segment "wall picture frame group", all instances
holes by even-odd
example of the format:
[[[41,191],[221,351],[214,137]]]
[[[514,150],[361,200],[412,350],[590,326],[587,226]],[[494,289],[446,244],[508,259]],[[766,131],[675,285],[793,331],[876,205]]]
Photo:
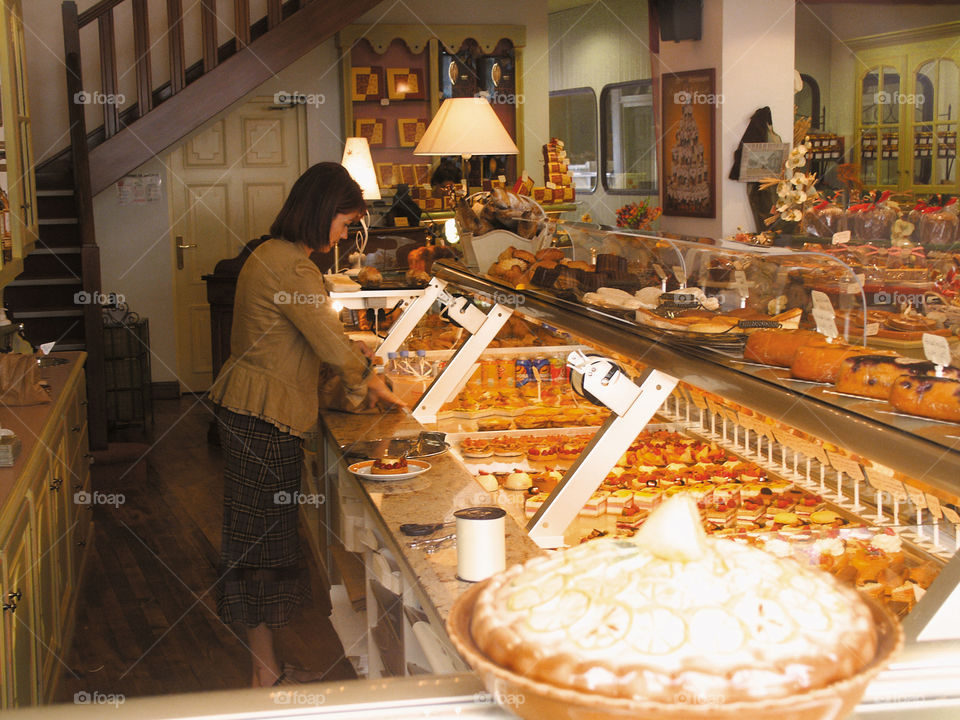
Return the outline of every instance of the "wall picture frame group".
[[[662,74],[661,79],[661,112],[663,215],[715,218],[717,205],[716,150],[716,107],[723,100],[716,92],[715,69],[708,69]]]

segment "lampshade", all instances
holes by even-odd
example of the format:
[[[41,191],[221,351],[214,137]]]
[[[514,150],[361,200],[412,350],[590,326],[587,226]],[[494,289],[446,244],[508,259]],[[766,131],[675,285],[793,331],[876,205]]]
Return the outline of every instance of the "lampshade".
[[[460,156],[518,154],[518,149],[488,101],[484,97],[448,98],[443,102],[414,151],[414,155],[456,155]]]
[[[363,137],[350,137],[346,140],[342,164],[348,171],[353,179],[361,186],[364,200],[375,200],[381,198],[367,138]]]

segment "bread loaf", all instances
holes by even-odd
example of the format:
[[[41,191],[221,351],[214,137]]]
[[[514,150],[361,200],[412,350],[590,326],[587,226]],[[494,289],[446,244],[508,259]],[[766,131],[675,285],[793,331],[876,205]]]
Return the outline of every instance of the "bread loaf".
[[[925,376],[916,377],[902,376],[894,382],[889,398],[890,403],[896,410],[915,415],[954,422],[960,422],[960,380],[954,378]]]
[[[808,343],[824,343],[823,338],[816,332],[805,330],[795,330],[761,329],[749,335],[744,352],[744,358],[754,362],[783,367],[789,367],[792,363],[798,348]]]
[[[825,383],[833,383],[837,380],[841,365],[846,358],[867,354],[865,349],[838,343],[823,343],[806,345],[799,347],[790,366],[791,376],[795,378]]]

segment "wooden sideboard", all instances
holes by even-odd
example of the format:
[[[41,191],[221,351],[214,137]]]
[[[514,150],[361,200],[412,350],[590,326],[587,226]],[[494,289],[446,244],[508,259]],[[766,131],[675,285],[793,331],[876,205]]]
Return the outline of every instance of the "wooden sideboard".
[[[52,354],[67,359],[69,363],[44,370],[53,392],[51,404],[0,408],[0,425],[15,432],[24,445],[13,467],[0,468],[0,597],[3,609],[0,630],[0,708],[12,708],[52,702],[63,667],[62,659],[72,642],[78,590],[93,536],[92,510],[96,500],[91,487],[84,370],[85,352]]]

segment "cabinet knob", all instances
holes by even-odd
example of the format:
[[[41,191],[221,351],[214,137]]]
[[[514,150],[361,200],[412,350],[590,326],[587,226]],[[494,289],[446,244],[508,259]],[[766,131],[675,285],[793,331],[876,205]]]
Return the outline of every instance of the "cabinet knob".
[[[76,483],[75,482],[74,487],[75,492],[79,492],[82,488],[83,487],[82,483]]]
[[[17,602],[22,598],[22,592],[19,590],[8,593],[8,598],[9,602],[3,602],[2,607],[3,611],[15,612],[18,606]]]
[[[90,465],[95,463],[95,458],[92,454],[88,453],[86,453],[82,456],[85,458],[89,461]]]
[[[75,433],[80,431],[82,425],[78,424],[71,427],[71,431]]]
[[[85,399],[80,401],[80,406],[84,407],[88,406],[88,400]]]
[[[54,491],[59,490],[63,483],[63,480],[60,478],[55,478],[50,484],[50,489]]]
[[[86,541],[84,540],[80,540],[76,543],[78,547],[85,547],[86,545]]]

